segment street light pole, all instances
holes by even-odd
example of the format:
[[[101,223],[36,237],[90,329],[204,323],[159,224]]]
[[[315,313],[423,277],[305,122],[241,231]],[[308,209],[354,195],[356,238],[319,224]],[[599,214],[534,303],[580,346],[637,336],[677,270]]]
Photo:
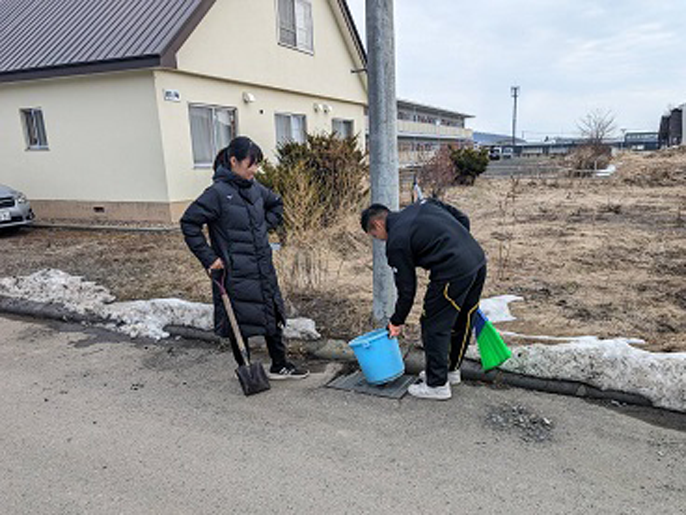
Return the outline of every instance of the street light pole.
[[[520,86],[511,86],[511,95],[514,100],[513,112],[512,127],[512,137],[513,155],[514,157],[516,142],[516,132],[517,110],[517,101],[519,94]]]
[[[399,187],[397,133],[397,110],[393,10],[393,0],[366,0],[366,23],[368,58],[367,66],[369,89],[368,111],[369,121],[369,146],[372,202],[384,204],[391,210],[397,210],[399,206]],[[387,263],[384,243],[375,239],[373,253],[374,262],[373,271],[374,288],[373,317],[379,323],[386,323],[393,311],[396,295],[392,273]]]

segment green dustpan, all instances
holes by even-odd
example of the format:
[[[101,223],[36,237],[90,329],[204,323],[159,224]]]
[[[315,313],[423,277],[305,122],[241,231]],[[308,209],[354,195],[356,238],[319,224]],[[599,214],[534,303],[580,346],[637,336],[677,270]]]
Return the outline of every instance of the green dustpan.
[[[479,350],[483,370],[488,371],[501,365],[511,357],[511,352],[494,326],[486,317],[482,311],[479,309],[475,312],[474,323],[477,343]]]

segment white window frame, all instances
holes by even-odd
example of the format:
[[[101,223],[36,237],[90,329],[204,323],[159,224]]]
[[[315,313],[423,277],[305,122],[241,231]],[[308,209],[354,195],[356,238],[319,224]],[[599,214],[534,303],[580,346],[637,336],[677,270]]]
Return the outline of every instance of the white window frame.
[[[313,55],[314,48],[313,10],[311,0],[276,0],[277,28],[277,38],[280,45]]]
[[[238,127],[238,111],[236,107],[214,105],[198,103],[188,103],[189,127],[191,139],[191,151],[194,168],[210,168],[214,165],[214,160],[217,154],[221,149],[218,140],[218,134],[217,113],[221,111],[229,113],[232,117],[232,123],[230,127],[229,141],[237,135]],[[208,109],[211,113],[212,126],[211,130],[212,138],[210,142],[210,151],[211,157],[209,162],[196,160],[196,153],[193,130],[192,119],[192,109]]]
[[[353,137],[355,134],[355,124],[353,119],[333,118],[332,121],[332,133],[339,135],[342,138],[349,137]],[[350,124],[350,135],[341,134],[337,131],[335,125],[338,124]]]
[[[276,142],[277,147],[288,142],[294,142],[305,143],[307,136],[307,115],[300,113],[276,112],[274,117]],[[284,117],[289,119],[289,130],[291,134],[290,137],[282,141],[279,141],[278,121],[277,120],[278,117]],[[293,119],[297,117],[302,120],[302,136],[301,138],[294,134]]]
[[[26,150],[49,150],[47,135],[42,108],[23,108],[19,110],[24,132],[26,143]]]

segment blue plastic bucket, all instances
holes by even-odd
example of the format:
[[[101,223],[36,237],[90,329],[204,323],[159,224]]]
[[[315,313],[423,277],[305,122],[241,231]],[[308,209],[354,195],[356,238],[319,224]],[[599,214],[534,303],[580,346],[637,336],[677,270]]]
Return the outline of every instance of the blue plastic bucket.
[[[389,382],[403,375],[405,371],[405,367],[398,342],[396,338],[389,338],[387,329],[379,329],[357,337],[348,344],[353,350],[367,382],[373,385],[377,385]]]

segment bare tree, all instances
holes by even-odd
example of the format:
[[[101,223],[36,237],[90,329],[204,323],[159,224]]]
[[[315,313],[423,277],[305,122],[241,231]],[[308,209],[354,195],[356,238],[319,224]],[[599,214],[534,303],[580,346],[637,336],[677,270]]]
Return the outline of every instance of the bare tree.
[[[598,148],[603,145],[605,140],[611,137],[616,130],[615,115],[609,110],[595,109],[579,120],[577,126],[582,136],[588,144]]]
[[[609,110],[596,109],[590,112],[578,121],[577,126],[584,140],[583,144],[575,148],[568,158],[575,174],[588,175],[594,170],[605,168],[611,160],[611,147],[605,142],[612,136],[616,129],[614,114]]]

